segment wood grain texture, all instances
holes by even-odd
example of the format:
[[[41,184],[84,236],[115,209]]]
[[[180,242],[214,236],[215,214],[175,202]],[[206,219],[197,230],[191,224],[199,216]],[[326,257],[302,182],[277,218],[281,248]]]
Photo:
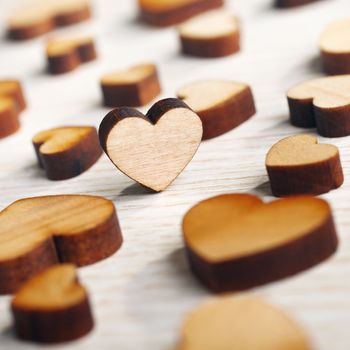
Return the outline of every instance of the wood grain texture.
[[[105,152],[116,167],[126,175],[148,189],[158,192],[165,190],[180,174],[193,158],[201,142],[203,131],[202,123],[199,117],[181,100],[174,98],[168,98],[156,102],[145,115],[135,109],[128,107],[120,107],[109,112],[102,121],[99,130],[100,143]]]
[[[266,154],[273,144],[284,137],[305,131],[290,125],[285,93],[292,86],[303,81],[324,76],[317,60],[319,53],[317,45],[320,34],[329,22],[343,17],[350,5],[348,0],[325,0],[291,10],[275,11],[270,0],[228,0],[226,5],[240,17],[242,25],[242,49],[239,54],[216,60],[197,59],[180,55],[177,37],[172,29],[157,30],[135,23],[137,8],[129,1],[106,0],[97,0],[93,2],[97,18],[83,24],[85,29],[98,29],[98,43],[101,54],[97,64],[87,65],[71,74],[53,77],[42,73],[45,62],[42,52],[44,42],[40,39],[21,45],[1,41],[0,76],[20,78],[31,106],[23,114],[21,131],[0,141],[0,204],[1,208],[22,197],[65,193],[102,195],[113,201],[116,205],[125,241],[117,254],[96,264],[79,269],[79,275],[89,291],[97,327],[89,335],[75,342],[55,347],[54,350],[107,350],[172,349],[178,340],[179,330],[185,316],[195,307],[208,298],[209,294],[191,275],[184,255],[181,231],[181,220],[186,211],[200,200],[223,193],[248,192],[262,196],[265,201],[273,200],[264,163]],[[167,190],[159,194],[149,194],[127,177],[118,172],[106,156],[102,157],[93,168],[78,177],[61,182],[53,182],[45,179],[37,166],[31,143],[32,137],[42,130],[63,125],[98,125],[110,109],[101,107],[99,80],[103,73],[130,66],[141,62],[156,62],[162,79],[162,98],[174,96],[176,91],[187,83],[201,79],[228,79],[247,83],[253,89],[257,112],[255,116],[235,129],[217,138],[203,142],[188,167]],[[306,131],[318,137],[319,143],[329,143],[339,147],[345,178],[344,186],[321,196],[331,203],[340,240],[337,253],[325,263],[296,276],[257,288],[252,292],[284,310],[301,325],[316,350],[349,350],[350,298],[350,281],[347,277],[350,273],[350,202],[350,149],[348,137],[330,139],[317,136],[315,129]],[[0,297],[0,345],[7,350],[34,350],[33,346],[17,341],[9,329],[12,323],[8,297]],[[4,21],[17,2],[13,0],[1,0],[0,18]],[[140,110],[146,114],[148,105]]]
[[[44,343],[57,343],[70,341],[81,337],[90,332],[94,324],[88,294],[85,288],[79,283],[74,265],[68,264],[61,264],[49,268],[27,281],[14,296],[11,305],[11,310],[13,315],[15,332],[18,337],[23,340]]]
[[[225,10],[213,10],[194,17],[185,22],[178,27],[178,34],[180,39],[182,51],[186,55],[211,58],[228,56],[239,51],[240,49],[240,36],[238,19],[231,13]]]
[[[40,36],[57,28],[70,25],[75,24],[90,18],[91,14],[90,6],[88,0],[52,0],[48,1],[44,0],[36,0],[29,4],[27,2],[26,6],[19,7],[8,17],[8,23],[7,36],[13,40],[28,40]]]
[[[42,131],[34,136],[32,141],[39,165],[45,170],[47,178],[53,180],[63,180],[77,176],[90,168],[94,164],[95,164],[102,154],[102,150],[100,146],[96,128],[87,126],[71,126],[69,127],[60,127]]]
[[[139,11],[141,20],[149,24],[162,27],[174,25],[184,21],[198,14],[224,5],[224,0],[174,0],[168,1],[146,0],[139,0]]]
[[[50,266],[62,262],[70,262],[79,266],[83,266],[97,262],[108,257],[116,252],[122,244],[122,236],[115,208],[110,201],[102,197],[81,195],[63,195],[59,196],[47,196],[27,198],[16,201],[0,212],[0,294],[14,293],[26,280]]]
[[[156,66],[153,64],[139,64],[141,65],[134,66],[126,70],[104,75],[101,79],[101,85],[103,96],[105,106],[118,107],[124,106],[137,107],[146,105],[161,93],[161,89]]]
[[[343,184],[344,179],[338,147],[328,144],[319,144],[316,137],[309,135],[295,135],[283,139],[273,145],[267,154],[265,163],[269,178],[271,189],[273,194],[278,197],[305,194],[318,195],[337,188]]]

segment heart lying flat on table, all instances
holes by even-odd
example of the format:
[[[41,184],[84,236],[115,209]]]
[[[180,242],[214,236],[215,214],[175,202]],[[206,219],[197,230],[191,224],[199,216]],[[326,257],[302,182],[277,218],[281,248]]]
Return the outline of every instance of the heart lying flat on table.
[[[101,146],[117,168],[132,179],[144,186],[158,192],[168,187],[190,162],[197,150],[201,141],[203,130],[200,118],[183,102],[177,99],[166,99],[158,102],[149,110],[146,116],[133,108],[125,107],[115,109],[108,114],[101,123],[99,131]]]
[[[245,194],[231,194],[218,196],[201,202],[192,208],[185,216],[183,223],[184,240],[191,267],[196,276],[209,288],[217,292],[246,289],[289,276],[313,266],[327,258],[335,252],[337,245],[337,238],[330,208],[326,201],[309,196],[291,197],[265,204],[256,196]]]
[[[93,320],[91,312],[87,293],[85,289],[78,281],[74,265],[66,264],[62,264],[50,268],[37,275],[25,283],[16,294],[12,302],[12,310],[14,318],[16,334],[22,339],[47,343],[53,343],[71,340],[81,337],[90,331],[93,327]]]
[[[335,146],[327,144],[318,144],[316,137],[309,135],[296,135],[282,139],[273,146],[268,153],[266,159],[266,166],[270,181],[272,191],[275,196],[286,196],[294,194],[311,194],[316,195],[325,193],[342,185],[343,181],[343,173],[338,148]]]

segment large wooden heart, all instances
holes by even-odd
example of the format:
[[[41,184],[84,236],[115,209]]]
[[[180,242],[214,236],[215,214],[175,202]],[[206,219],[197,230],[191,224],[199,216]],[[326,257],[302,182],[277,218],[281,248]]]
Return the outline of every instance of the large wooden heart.
[[[148,112],[146,116],[133,108],[125,107],[118,108],[108,113],[101,123],[99,131],[101,146],[117,168],[132,179],[144,186],[158,192],[168,187],[190,162],[197,150],[201,141],[203,130],[200,118],[181,100],[171,98],[157,102]]]
[[[218,196],[204,201],[193,207],[186,215],[183,222],[184,239],[191,267],[196,276],[209,288],[217,292],[246,289],[289,276],[313,266],[327,258],[335,252],[337,245],[337,238],[330,208],[327,202],[321,199],[307,196],[290,197],[265,204],[260,198],[247,194],[232,194]]]

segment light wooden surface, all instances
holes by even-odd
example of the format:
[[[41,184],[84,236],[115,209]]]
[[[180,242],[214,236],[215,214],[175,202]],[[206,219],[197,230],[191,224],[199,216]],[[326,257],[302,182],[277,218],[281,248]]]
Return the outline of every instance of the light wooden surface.
[[[18,198],[38,195],[72,193],[95,194],[105,196],[115,202],[125,239],[122,249],[111,258],[79,271],[81,281],[90,291],[97,325],[94,331],[82,340],[62,346],[56,349],[117,349],[128,350],[141,349],[164,350],[173,348],[183,316],[193,307],[209,296],[190,274],[184,257],[180,226],[183,214],[197,201],[220,193],[235,192],[250,192],[271,199],[264,164],[265,154],[274,143],[283,137],[304,131],[288,125],[285,91],[298,82],[321,75],[317,58],[317,44],[319,35],[328,22],[346,16],[350,8],[349,0],[326,0],[299,9],[278,11],[271,8],[269,0],[232,0],[232,6],[241,17],[243,43],[241,53],[227,58],[209,60],[183,57],[178,53],[179,47],[175,31],[171,29],[151,29],[136,23],[133,1],[100,0],[95,2],[95,17],[92,22],[79,25],[82,30],[91,30],[96,36],[100,59],[84,66],[71,74],[54,77],[44,74],[45,58],[45,38],[23,43],[0,42],[0,76],[14,76],[22,79],[30,108],[21,115],[22,127],[20,132],[0,142],[0,203],[1,209]],[[223,78],[249,83],[253,87],[258,113],[252,119],[224,136],[204,142],[192,162],[175,182],[162,194],[149,194],[118,171],[105,156],[91,169],[79,177],[61,182],[51,182],[45,179],[43,171],[38,169],[30,138],[37,132],[47,128],[68,124],[98,125],[109,109],[101,107],[102,101],[99,80],[103,73],[128,67],[134,64],[154,61],[159,65],[164,97],[174,96],[177,89],[194,79]],[[297,276],[253,291],[286,310],[305,327],[317,349],[348,350],[350,346],[349,326],[350,322],[350,236],[350,201],[350,138],[325,139],[319,136],[319,141],[334,144],[340,149],[346,181],[341,188],[321,197],[328,199],[333,207],[341,243],[336,256],[320,266]],[[10,329],[9,297],[0,297],[0,348],[8,350],[35,349],[34,345],[17,342]],[[17,3],[12,0],[0,0],[0,26],[4,26],[4,18]],[[74,32],[77,28],[66,28],[60,32]]]

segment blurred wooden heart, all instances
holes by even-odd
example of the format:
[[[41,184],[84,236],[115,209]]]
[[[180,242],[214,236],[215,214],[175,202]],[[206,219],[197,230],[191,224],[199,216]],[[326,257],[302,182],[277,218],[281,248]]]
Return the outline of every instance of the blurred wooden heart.
[[[211,290],[218,292],[247,289],[289,276],[311,267],[324,260],[335,252],[337,245],[337,238],[330,208],[327,202],[321,199],[308,196],[291,197],[270,202],[265,204],[260,198],[247,194],[231,194],[218,196],[201,202],[192,208],[185,216],[183,223],[184,239],[189,260],[192,269],[196,276]]]
[[[127,107],[118,108],[108,113],[101,123],[99,131],[101,146],[117,168],[132,179],[144,186],[158,192],[167,188],[189,163],[195,154],[201,141],[203,130],[200,118],[182,101],[174,98],[157,101],[145,116],[135,109]]]

